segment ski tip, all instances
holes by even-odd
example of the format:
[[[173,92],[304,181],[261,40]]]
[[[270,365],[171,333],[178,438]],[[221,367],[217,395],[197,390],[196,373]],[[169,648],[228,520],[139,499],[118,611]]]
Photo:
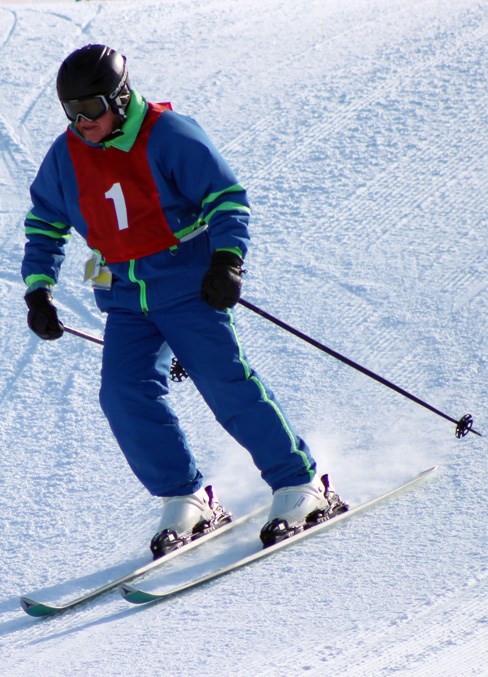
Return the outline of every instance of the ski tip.
[[[441,466],[440,465],[436,465],[427,469],[420,473],[420,476],[423,476],[428,475],[435,472],[439,470]]]
[[[39,602],[38,602],[27,597],[22,597],[20,600],[20,604],[23,610],[29,615],[33,617],[43,617],[51,615],[55,613],[60,610],[59,608]]]

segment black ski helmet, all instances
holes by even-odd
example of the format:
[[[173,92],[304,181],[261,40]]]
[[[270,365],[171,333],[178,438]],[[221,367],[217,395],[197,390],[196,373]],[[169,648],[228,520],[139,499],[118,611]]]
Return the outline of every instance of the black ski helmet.
[[[107,46],[98,44],[89,44],[73,52],[64,60],[59,69],[57,79],[57,92],[59,100],[65,102],[79,100],[101,95],[105,97],[112,110],[124,120],[126,116],[126,110],[130,97],[130,88],[125,56]]]

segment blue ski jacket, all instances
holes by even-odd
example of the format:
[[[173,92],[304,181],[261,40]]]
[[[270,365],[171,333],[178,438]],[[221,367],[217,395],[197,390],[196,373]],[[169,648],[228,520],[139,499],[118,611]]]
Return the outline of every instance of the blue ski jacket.
[[[42,163],[31,187],[32,207],[25,219],[26,244],[22,267],[22,276],[30,291],[40,286],[51,287],[57,283],[67,244],[73,228],[89,243],[96,241],[96,249],[106,261],[117,287],[116,304],[118,308],[148,312],[147,285],[156,286],[163,268],[180,249],[186,249],[186,260],[191,250],[189,241],[193,236],[206,241],[209,254],[217,250],[230,250],[245,258],[249,240],[248,227],[250,211],[245,189],[240,185],[233,171],[219,153],[200,126],[192,118],[173,112],[168,104],[150,128],[143,150],[141,183],[148,177],[157,190],[151,198],[161,212],[161,219],[172,241],[158,247],[156,219],[147,227],[148,253],[144,250],[144,225],[139,225],[138,246],[112,258],[105,254],[103,237],[107,236],[107,250],[111,251],[107,225],[93,239],[94,225],[91,220],[104,220],[95,209],[93,218],[84,207],[83,196],[95,189],[101,175],[99,167],[108,149],[112,158],[110,183],[120,190],[102,192],[100,200],[109,199],[112,211],[118,218],[124,179],[118,184],[117,173],[132,173],[133,186],[137,183],[137,170],[127,167],[145,121],[154,107],[133,89],[125,121],[120,134],[95,145],[81,138],[72,124],[55,140]],[[95,291],[96,301],[101,310],[109,310],[114,295]],[[80,172],[77,166],[77,147],[83,159],[84,177],[80,186]],[[118,224],[118,228],[132,229],[130,208],[123,225]],[[90,189],[90,167],[93,168],[94,183]],[[157,295],[151,294],[152,303],[158,305]],[[156,236],[149,243],[151,227]],[[203,249],[201,241],[197,250]]]

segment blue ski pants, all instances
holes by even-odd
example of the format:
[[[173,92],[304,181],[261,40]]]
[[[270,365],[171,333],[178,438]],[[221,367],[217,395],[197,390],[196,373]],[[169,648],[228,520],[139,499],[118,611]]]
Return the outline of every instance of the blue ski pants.
[[[275,398],[248,363],[237,336],[232,310],[218,311],[199,298],[199,288],[182,295],[180,286],[177,304],[171,290],[178,288],[179,269],[175,268],[168,288],[168,303],[146,314],[127,309],[114,308],[109,311],[105,330],[100,395],[100,403],[116,439],[134,473],[151,494],[159,496],[172,496],[192,493],[202,486],[202,476],[177,417],[167,398],[169,390],[168,378],[172,355],[176,356],[219,422],[232,437],[250,453],[255,464],[273,491],[281,487],[307,483],[313,476],[317,468],[306,444],[294,431]],[[183,265],[179,282],[185,285]]]

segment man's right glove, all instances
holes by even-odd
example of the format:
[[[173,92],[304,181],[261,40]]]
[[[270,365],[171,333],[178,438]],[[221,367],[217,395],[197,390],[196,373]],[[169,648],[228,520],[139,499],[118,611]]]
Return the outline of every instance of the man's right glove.
[[[29,328],[38,336],[42,339],[49,340],[59,339],[63,334],[64,329],[63,324],[59,321],[56,308],[52,302],[52,296],[47,288],[39,288],[25,295],[25,301],[29,310],[27,320]]]

